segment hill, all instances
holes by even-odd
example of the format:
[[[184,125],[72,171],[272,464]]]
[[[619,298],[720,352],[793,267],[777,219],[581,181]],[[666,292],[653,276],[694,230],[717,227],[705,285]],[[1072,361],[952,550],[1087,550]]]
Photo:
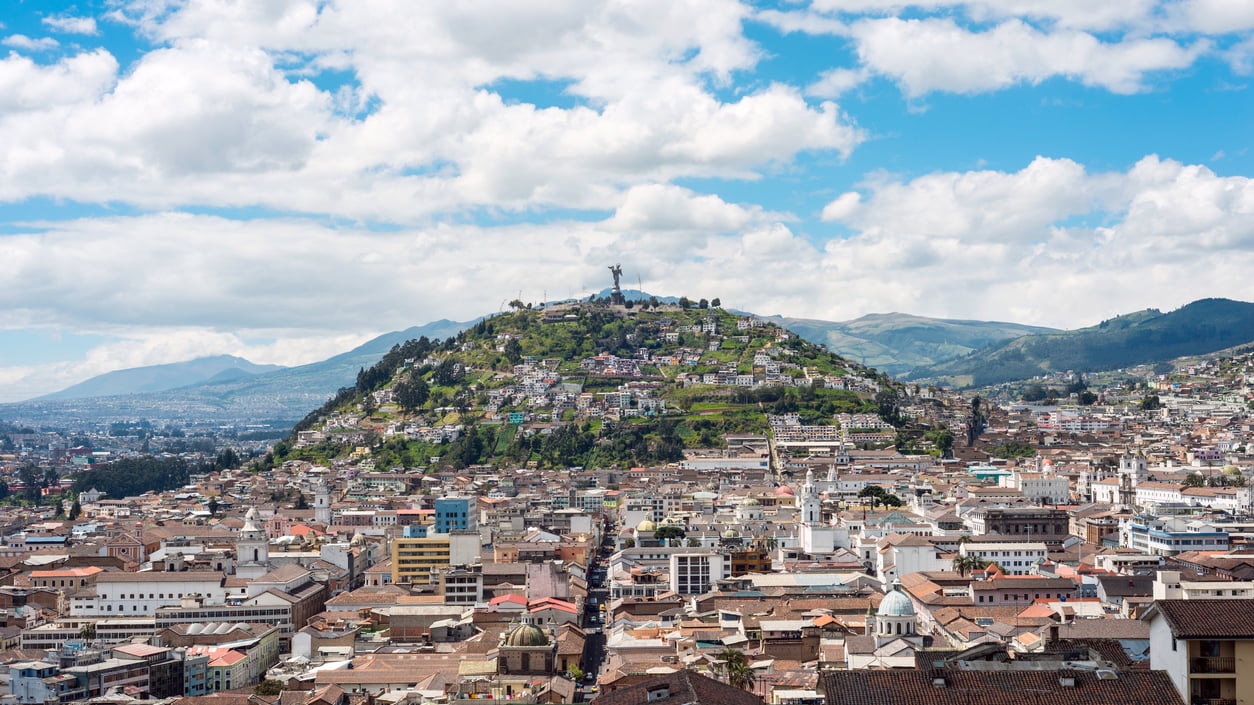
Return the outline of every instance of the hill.
[[[977,350],[1029,334],[1051,333],[1052,329],[1012,323],[938,319],[897,313],[867,315],[850,321],[838,322],[776,316],[769,319],[813,342],[824,345],[837,353],[894,376],[970,354]]]
[[[1254,341],[1254,304],[1223,299],[1202,299],[1167,314],[1151,309],[1117,317],[1088,328],[1024,336],[951,361],[914,370],[904,379],[941,383],[959,387],[989,386],[1055,372],[1095,372],[1166,361],[1185,356],[1208,354]]]
[[[148,419],[183,423],[264,424],[286,430],[342,387],[354,384],[358,370],[375,364],[391,348],[406,340],[427,337],[440,339],[456,334],[470,323],[439,320],[425,325],[383,334],[349,351],[320,362],[237,378],[222,375],[188,386],[165,390],[83,398],[44,398],[17,403],[0,405],[0,418],[29,423],[56,425],[79,423],[108,423],[118,420]]]
[[[277,365],[257,365],[243,358],[227,355],[219,355],[199,358],[184,362],[134,368],[110,372],[89,379],[57,392],[38,398],[43,401],[64,400],[113,395],[164,391],[203,383],[232,378],[239,379],[284,369]]]
[[[375,367],[359,373],[356,384],[298,423],[294,437],[276,446],[270,462],[301,459],[322,463],[369,447],[374,468],[426,466],[434,457],[449,466],[531,462],[543,467],[624,466],[679,461],[685,448],[717,446],[723,433],[766,433],[766,413],[796,413],[803,423],[829,423],[836,413],[875,413],[875,394],[892,383],[771,323],[721,310],[664,305],[626,308],[602,302],[566,304],[541,310],[523,309],[485,319],[447,341],[413,340],[391,349]]]

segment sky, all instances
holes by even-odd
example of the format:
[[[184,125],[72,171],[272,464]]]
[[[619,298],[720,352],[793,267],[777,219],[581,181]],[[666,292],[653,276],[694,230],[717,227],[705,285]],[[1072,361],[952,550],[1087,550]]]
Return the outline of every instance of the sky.
[[[285,366],[321,360],[383,333],[439,319],[467,320],[500,310],[510,299],[537,302],[589,295],[610,285],[609,264],[622,264],[624,286],[662,295],[720,298],[723,305],[762,314],[842,320],[885,311],[1074,328],[1147,307],[1169,310],[1206,296],[1254,301],[1254,99],[1254,3],[1239,0],[761,0],[324,0],[12,0],[0,8],[0,402],[35,397],[111,370],[224,354]]]

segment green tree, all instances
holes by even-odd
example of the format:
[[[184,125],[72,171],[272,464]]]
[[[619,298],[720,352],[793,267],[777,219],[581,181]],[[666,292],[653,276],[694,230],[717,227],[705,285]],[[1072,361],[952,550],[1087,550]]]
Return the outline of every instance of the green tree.
[[[19,480],[23,486],[23,499],[37,506],[42,502],[42,494],[40,486],[42,481],[42,473],[36,464],[27,462],[19,468],[18,476]]]
[[[80,515],[82,511],[80,501],[76,498],[72,503],[68,518],[71,521],[75,521]]]
[[[216,496],[213,496],[209,499],[207,507],[212,517],[216,515],[219,508],[219,504],[218,500]]]
[[[1158,395],[1154,394],[1155,395],[1148,395],[1142,398],[1139,404],[1139,408],[1144,411],[1151,411],[1161,409],[1161,401]]]
[[[683,526],[669,525],[664,525],[656,529],[654,533],[654,538],[662,541],[666,541],[668,546],[671,539],[683,539],[686,535],[686,530]]]
[[[721,308],[721,299],[717,297],[710,300],[710,306],[717,308]]]
[[[752,688],[754,681],[754,674],[744,653],[738,649],[728,648],[717,654],[716,658],[722,662],[721,669],[726,675],[728,684],[736,688],[747,690]]]
[[[407,412],[412,412],[422,407],[428,401],[430,394],[430,389],[427,383],[420,375],[413,374],[396,385],[394,389],[394,396],[398,405]]]
[[[282,681],[273,679],[266,679],[254,687],[254,694],[257,695],[271,697],[280,695],[284,689],[284,685]]]

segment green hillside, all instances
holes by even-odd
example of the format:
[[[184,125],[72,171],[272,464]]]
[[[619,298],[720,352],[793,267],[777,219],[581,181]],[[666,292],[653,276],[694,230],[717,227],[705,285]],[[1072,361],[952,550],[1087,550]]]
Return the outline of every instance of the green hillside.
[[[906,378],[915,381],[930,381],[961,387],[978,387],[1025,379],[1053,372],[1093,372],[1171,360],[1182,356],[1207,354],[1254,341],[1254,304],[1221,299],[1203,299],[1166,314],[1152,309],[1121,316],[1084,329],[1026,336],[944,363],[912,371]]]
[[[270,463],[295,458],[321,462],[368,450],[368,462],[378,469],[442,464],[456,467],[532,463],[542,467],[590,466],[620,467],[677,461],[685,448],[717,447],[728,432],[766,433],[766,413],[797,412],[807,423],[830,423],[837,412],[876,412],[875,391],[892,383],[770,323],[718,309],[644,304],[628,308],[599,302],[568,304],[543,310],[521,309],[483,320],[444,342],[420,338],[394,346],[376,366],[359,371],[357,382],[299,423],[293,436],[277,446]]]
[[[933,365],[967,355],[977,350],[1029,334],[1054,332],[1051,329],[1012,323],[930,318],[899,313],[866,315],[854,320],[838,322],[784,317],[770,318],[810,341],[825,345],[829,350],[894,376],[901,375],[917,368]]]

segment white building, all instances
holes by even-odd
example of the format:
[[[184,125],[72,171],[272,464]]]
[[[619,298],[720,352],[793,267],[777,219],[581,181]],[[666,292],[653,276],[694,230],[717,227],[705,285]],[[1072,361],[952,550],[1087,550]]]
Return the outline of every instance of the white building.
[[[151,572],[106,572],[98,575],[94,594],[75,595],[71,600],[70,611],[71,616],[115,616],[151,614],[158,608],[180,606],[184,598],[201,597],[206,605],[224,605],[227,594],[224,575],[216,572]]]

